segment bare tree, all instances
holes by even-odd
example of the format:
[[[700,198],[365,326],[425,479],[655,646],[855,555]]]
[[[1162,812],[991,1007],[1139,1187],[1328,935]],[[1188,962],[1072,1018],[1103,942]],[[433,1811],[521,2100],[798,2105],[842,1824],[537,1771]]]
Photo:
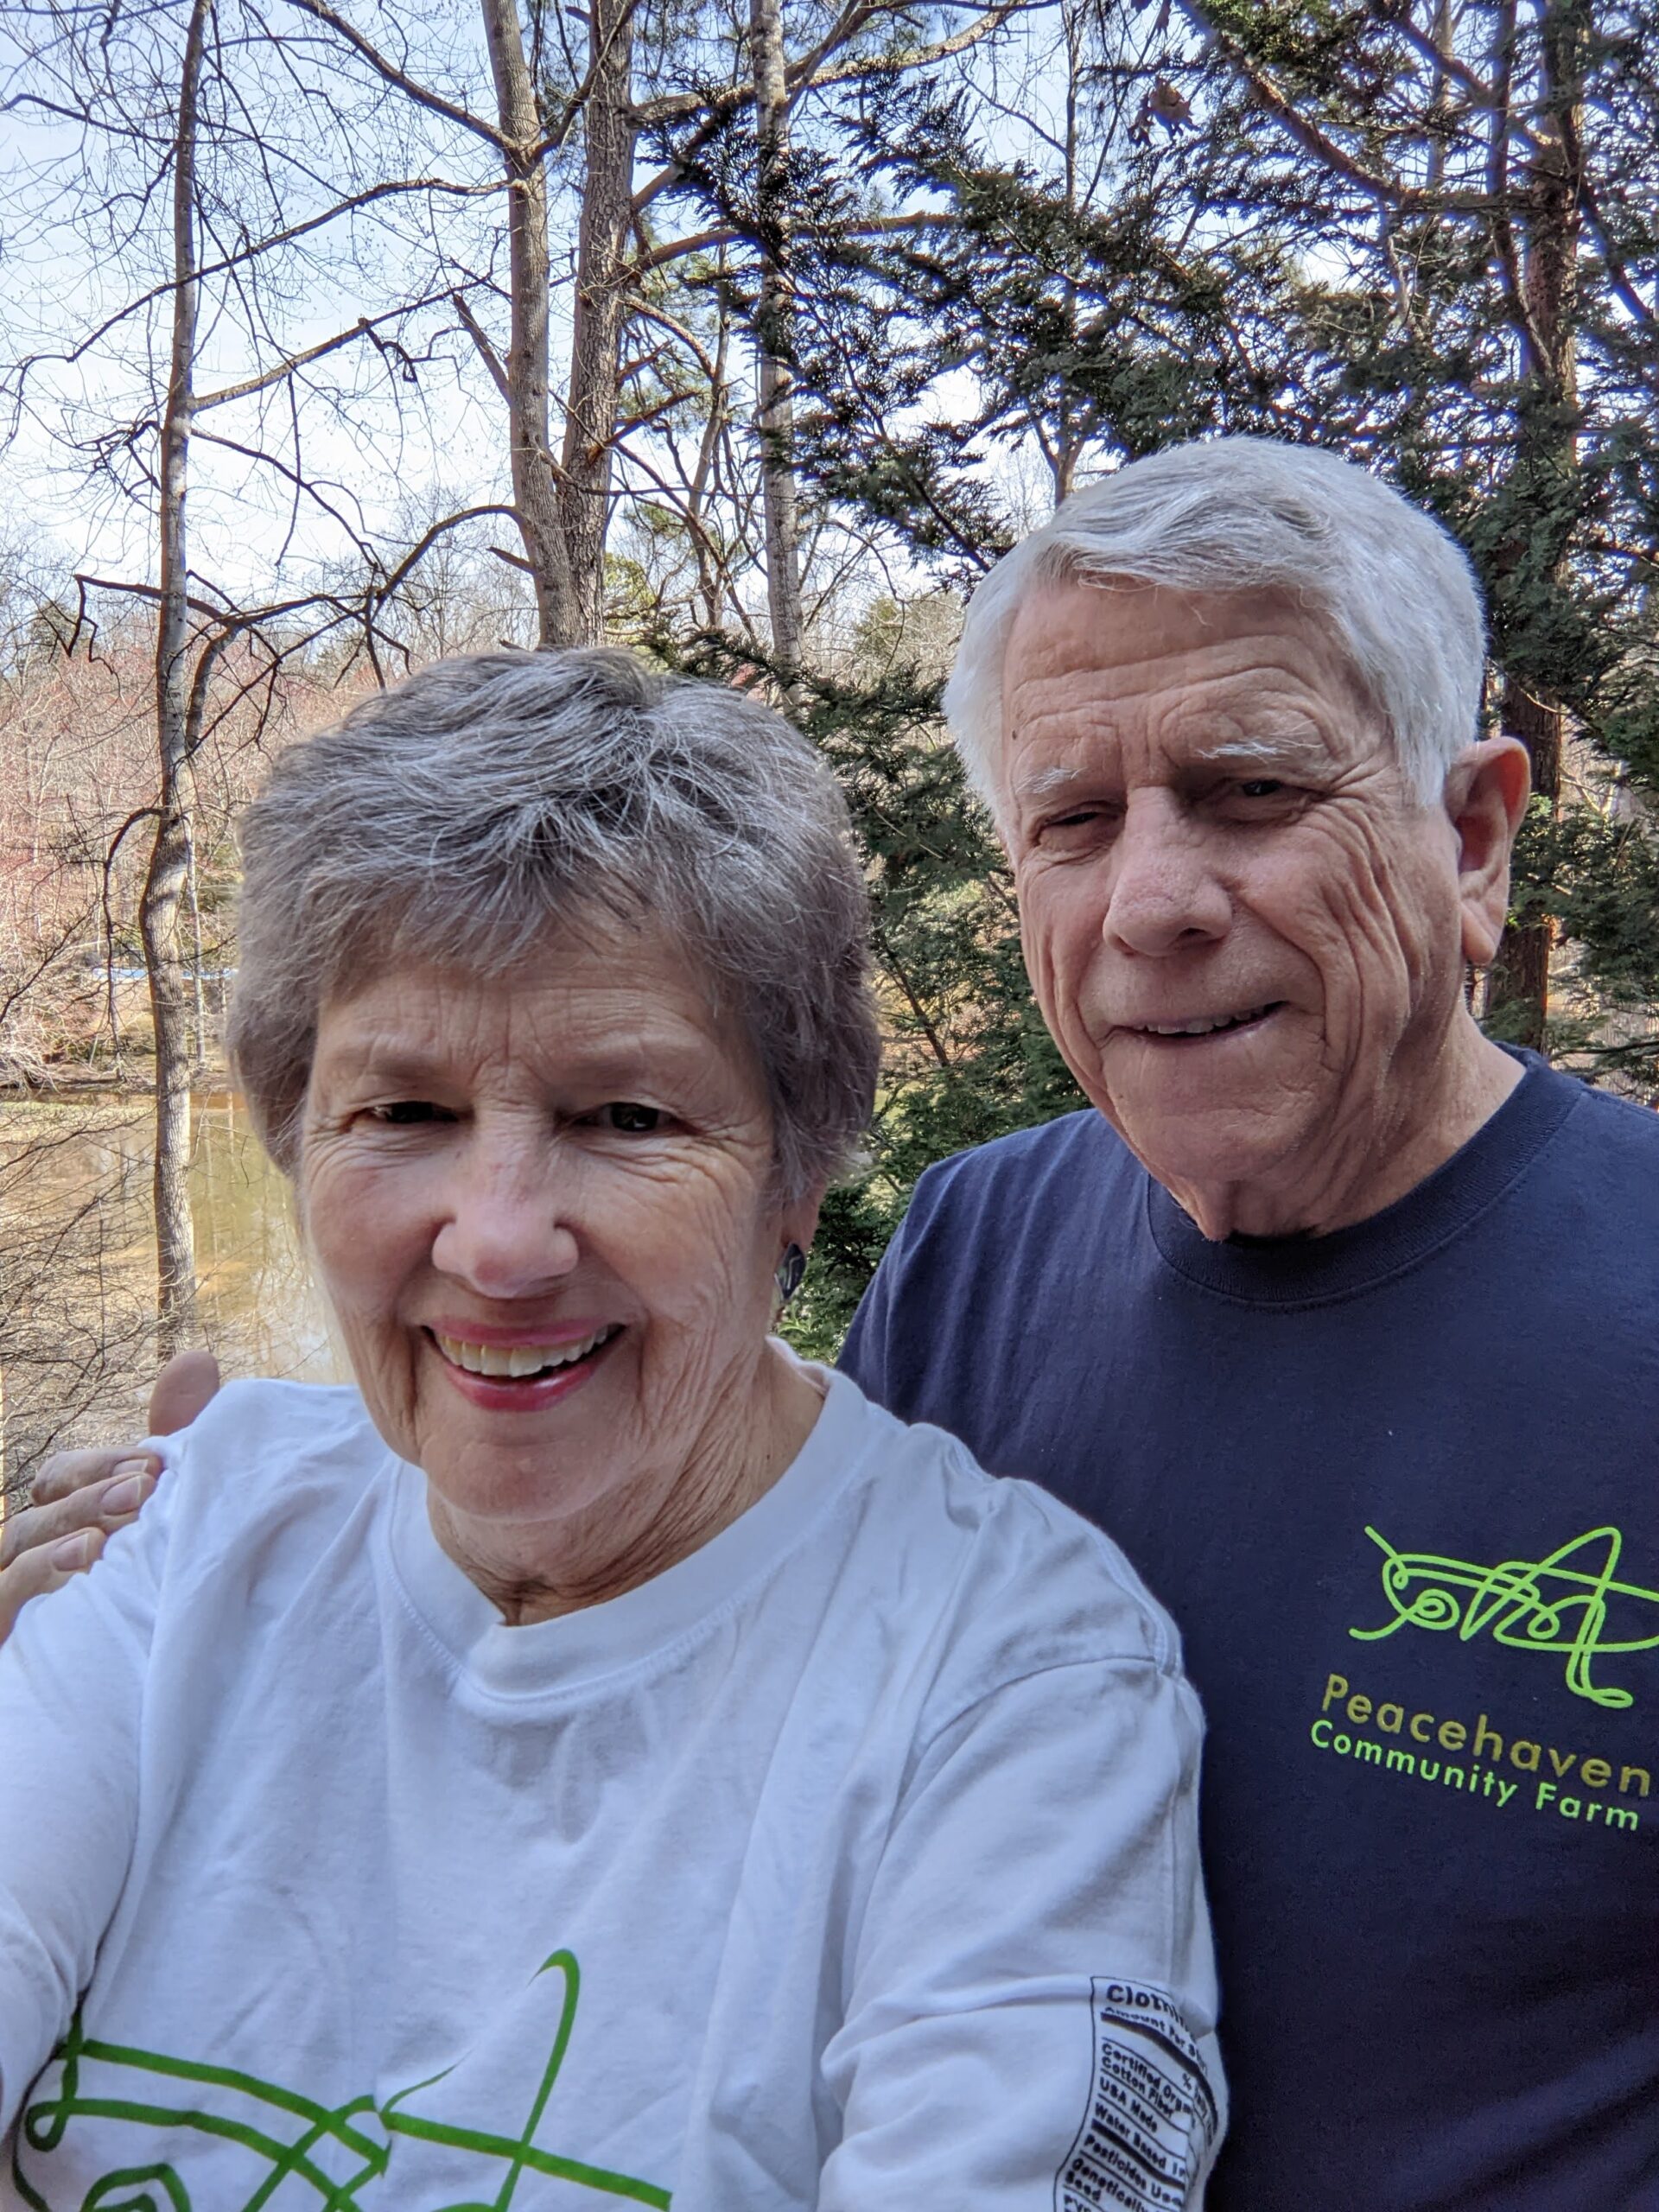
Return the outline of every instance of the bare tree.
[[[724,249],[752,247],[754,233],[734,219],[665,234],[657,226],[684,199],[700,154],[747,112],[755,117],[763,144],[760,426],[767,572],[779,663],[798,667],[801,629],[798,538],[790,442],[787,175],[791,119],[810,99],[963,53],[1006,22],[1022,0],[973,0],[949,35],[901,44],[899,35],[925,18],[915,0],[861,0],[812,17],[812,34],[791,60],[779,0],[756,0],[748,42],[727,41],[731,69],[723,85],[652,91],[638,83],[644,0],[596,0],[585,10],[479,0],[495,111],[488,116],[441,92],[324,0],[286,0],[418,110],[443,118],[493,155],[507,194],[508,282],[504,289],[467,271],[454,307],[505,407],[518,547],[502,555],[531,575],[544,645],[591,642],[603,631],[604,548],[617,496],[616,462],[684,396],[658,391],[636,410],[629,387],[660,362],[661,345],[647,339],[632,357],[624,343],[634,326],[673,342],[709,404],[714,363],[661,296],[665,276]],[[551,351],[556,321],[549,165],[575,148],[575,233],[564,376],[555,377]],[[480,308],[505,289],[506,343],[493,335]],[[649,465],[629,486],[647,499],[666,488]],[[645,143],[664,157],[638,179],[638,149]],[[698,454],[698,504],[707,497],[710,453]],[[724,361],[711,413],[724,404]],[[682,34],[669,26],[656,35],[659,48]],[[685,512],[683,482],[671,492]]]
[[[188,1185],[191,1118],[190,1052],[179,917],[190,867],[191,777],[188,725],[189,681],[186,501],[195,376],[199,296],[195,215],[197,134],[202,59],[213,0],[193,0],[180,74],[172,181],[172,328],[169,372],[160,435],[158,521],[160,575],[156,650],[156,707],[159,772],[156,828],[141,909],[154,1026],[156,1123],[154,1198],[158,1262],[160,1349],[169,1357],[194,1332],[195,1294],[194,1248]]]
[[[80,414],[67,416],[54,441],[91,458],[92,476],[145,516],[156,581],[82,575],[82,616],[90,592],[113,588],[153,612],[154,786],[123,823],[105,861],[105,914],[113,856],[130,830],[154,823],[140,918],[155,1034],[154,1188],[160,1338],[165,1351],[194,1328],[195,1282],[188,1176],[191,1151],[192,1010],[200,986],[188,980],[181,931],[188,912],[194,937],[194,766],[205,734],[251,683],[270,681],[308,637],[355,619],[372,640],[378,597],[396,584],[357,531],[363,572],[349,598],[330,588],[279,593],[251,608],[193,572],[188,510],[197,446],[230,454],[340,517],[328,491],[306,467],[297,437],[287,458],[264,438],[257,409],[278,397],[297,426],[304,378],[359,349],[411,359],[394,335],[432,302],[406,296],[319,340],[284,346],[273,326],[273,307],[315,270],[316,241],[368,204],[453,189],[442,180],[395,176],[319,190],[312,145],[280,143],[274,92],[259,81],[277,54],[259,16],[238,1],[234,35],[227,37],[217,0],[189,0],[127,20],[113,0],[99,9],[48,3],[16,52],[8,105],[29,121],[45,118],[73,143],[21,181],[41,237],[68,207],[105,298],[125,276],[128,294],[105,313],[96,305],[70,341],[22,351],[4,374],[13,431],[42,420],[37,391],[54,368],[78,372],[91,359],[137,382],[132,415],[107,416],[87,438]],[[243,372],[202,390],[201,356],[208,331]],[[165,372],[151,378],[147,332],[158,310],[168,332]],[[241,409],[252,431],[207,432],[205,416]],[[227,652],[253,644],[255,654],[221,696]],[[154,213],[167,209],[164,251]]]

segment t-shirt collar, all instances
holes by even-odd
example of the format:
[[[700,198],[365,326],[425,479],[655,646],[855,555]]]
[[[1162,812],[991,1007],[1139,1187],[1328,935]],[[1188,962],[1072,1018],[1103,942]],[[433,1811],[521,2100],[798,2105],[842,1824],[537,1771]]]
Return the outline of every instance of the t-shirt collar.
[[[869,1408],[850,1379],[813,1366],[810,1371],[825,1389],[824,1403],[804,1446],[782,1475],[758,1501],[713,1539],[662,1573],[620,1597],[539,1623],[508,1627],[494,1605],[439,1546],[429,1522],[427,1478],[416,1466],[397,1462],[390,1535],[393,1568],[416,1611],[470,1679],[480,1688],[502,1697],[568,1692],[670,1648],[783,1558],[855,1473],[869,1442]]]
[[[1524,1077],[1495,1112],[1452,1158],[1392,1205],[1363,1221],[1319,1237],[1218,1242],[1206,1239],[1173,1198],[1148,1174],[1144,1178],[1147,1228],[1161,1256],[1173,1270],[1202,1288],[1244,1302],[1279,1307],[1317,1304],[1358,1294],[1419,1262],[1469,1226],[1515,1183],[1577,1105],[1584,1092],[1576,1080],[1554,1073],[1540,1054],[1504,1047],[1524,1065]]]

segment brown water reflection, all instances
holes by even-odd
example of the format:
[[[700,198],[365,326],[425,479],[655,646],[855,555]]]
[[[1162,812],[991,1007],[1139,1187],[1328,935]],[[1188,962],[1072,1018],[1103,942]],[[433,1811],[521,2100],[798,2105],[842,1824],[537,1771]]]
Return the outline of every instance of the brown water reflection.
[[[151,1230],[151,1111],[148,1100],[121,1097],[0,1103],[0,1367],[6,1478],[14,1486],[44,1452],[64,1442],[108,1440],[143,1432],[144,1400],[154,1369],[155,1257]],[[276,1374],[313,1382],[339,1379],[321,1308],[299,1246],[283,1180],[261,1152],[238,1101],[225,1095],[197,1100],[191,1180],[200,1293],[199,1337],[216,1351],[226,1374]]]

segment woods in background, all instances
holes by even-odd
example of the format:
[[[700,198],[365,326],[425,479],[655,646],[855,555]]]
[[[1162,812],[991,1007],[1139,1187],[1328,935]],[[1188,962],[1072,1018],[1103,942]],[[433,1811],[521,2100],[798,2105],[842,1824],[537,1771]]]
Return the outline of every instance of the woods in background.
[[[1644,0],[1371,0],[1365,5],[1007,0],[939,8],[868,0],[378,5],[289,0],[155,0],[140,10],[48,0],[12,20],[1,401],[17,480],[53,488],[46,518],[8,557],[0,736],[0,1055],[15,1085],[135,1072],[137,1029],[154,1040],[162,1338],[188,1334],[194,1273],[183,1185],[193,1071],[211,1053],[215,980],[233,966],[231,819],[270,750],[417,660],[480,644],[613,640],[787,701],[845,780],[868,858],[890,1057],[868,1175],[832,1196],[796,1324],[809,1349],[829,1351],[929,1160],[1080,1103],[1027,995],[1007,874],[941,739],[937,698],[963,596],[999,552],[1077,483],[1163,443],[1224,429],[1316,441],[1367,462],[1441,517],[1471,554],[1493,620],[1490,714],[1529,745],[1536,785],[1504,948],[1478,989],[1491,1028],[1659,1098],[1659,8]],[[149,1023],[122,1015],[137,969]]]

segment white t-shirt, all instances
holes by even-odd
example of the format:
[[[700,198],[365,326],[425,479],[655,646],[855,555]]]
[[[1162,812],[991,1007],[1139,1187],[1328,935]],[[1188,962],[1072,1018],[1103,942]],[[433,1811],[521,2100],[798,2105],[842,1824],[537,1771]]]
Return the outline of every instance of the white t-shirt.
[[[1033,1485],[988,1478],[942,1432],[900,1425],[837,1376],[805,1448],[760,1502],[694,1555],[615,1601],[512,1629],[434,1541],[423,1475],[387,1452],[353,1390],[232,1383],[173,1448],[157,1496],[86,1578],[25,1611],[0,1666],[0,2204],[39,2211],[595,2212],[617,2202],[698,2212],[1063,2212],[1196,2205],[1217,2128],[1212,1958],[1198,1868],[1195,1802],[1200,1720],[1172,1628],[1109,1541]]]

